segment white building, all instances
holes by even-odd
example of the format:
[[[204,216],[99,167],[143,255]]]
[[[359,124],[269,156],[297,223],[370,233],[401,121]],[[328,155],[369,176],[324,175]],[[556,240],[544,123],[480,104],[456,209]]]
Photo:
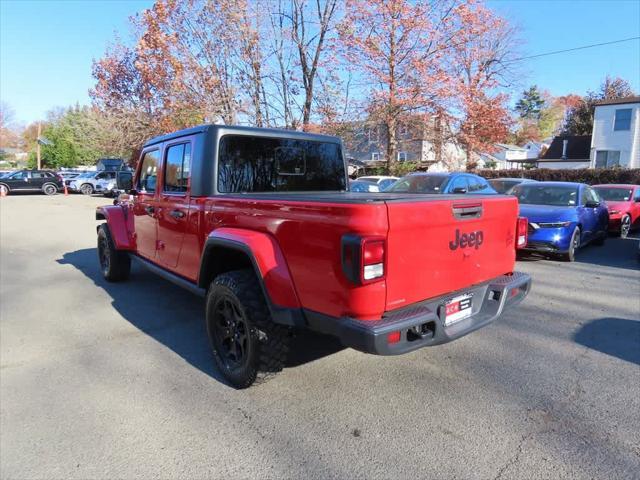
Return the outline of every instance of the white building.
[[[590,154],[590,168],[600,168],[618,166],[629,168],[640,168],[640,96],[636,96],[598,102],[595,107],[592,140]]]
[[[527,160],[527,149],[515,145],[505,144],[498,144],[495,143],[496,151],[490,154],[484,154],[490,161],[495,161],[496,165],[495,169],[498,170],[520,168],[523,161]]]
[[[522,148],[526,150],[527,154],[526,158],[530,160],[534,160],[539,158],[541,152],[544,148],[548,148],[550,144],[543,142],[535,142],[530,140],[524,144]]]

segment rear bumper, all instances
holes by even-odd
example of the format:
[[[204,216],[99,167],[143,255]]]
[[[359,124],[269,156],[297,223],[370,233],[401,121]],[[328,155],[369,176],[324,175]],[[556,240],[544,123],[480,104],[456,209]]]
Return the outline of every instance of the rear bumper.
[[[424,347],[447,343],[487,325],[501,315],[504,310],[520,303],[531,289],[531,278],[527,273],[515,272],[510,275],[503,275],[483,284],[475,286],[465,290],[415,304],[399,310],[390,312],[377,321],[363,321],[347,317],[337,318],[310,311],[305,311],[308,327],[312,330],[338,337],[345,346],[368,353],[383,355],[394,355],[403,354]],[[463,293],[472,293],[472,312],[470,316],[451,325],[444,326],[445,302]],[[400,340],[394,343],[389,343],[388,334],[400,331]],[[422,335],[415,335],[414,328],[421,327]]]

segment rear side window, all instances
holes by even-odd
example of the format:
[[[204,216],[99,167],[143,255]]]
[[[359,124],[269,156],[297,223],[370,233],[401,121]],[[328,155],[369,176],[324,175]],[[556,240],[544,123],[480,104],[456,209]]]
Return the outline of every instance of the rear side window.
[[[218,166],[218,191],[224,193],[251,192],[305,191],[339,191],[346,190],[345,168],[339,144],[304,140],[227,135],[222,138],[219,145]]]
[[[457,188],[462,188],[468,191],[469,191],[469,188],[466,177],[460,176],[462,177],[456,177],[453,181],[450,190],[452,192]]]
[[[157,171],[159,155],[158,149],[144,153],[137,186],[137,191],[148,193],[152,193],[156,191],[157,175]]]
[[[172,145],[167,149],[165,166],[164,171],[164,192],[179,193],[187,192],[190,172],[191,146],[189,142],[176,145]]]
[[[46,174],[43,172],[32,172],[32,178],[46,178]]]
[[[484,187],[483,183],[477,178],[475,177],[467,177],[468,182],[469,186],[469,192],[479,191],[483,189]]]

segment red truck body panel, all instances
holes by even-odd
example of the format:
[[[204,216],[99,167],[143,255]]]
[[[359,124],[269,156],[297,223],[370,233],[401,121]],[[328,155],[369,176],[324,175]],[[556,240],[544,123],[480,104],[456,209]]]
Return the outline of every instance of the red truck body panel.
[[[451,201],[388,203],[389,218],[387,290],[386,310],[391,310],[483,282],[495,277],[512,271],[515,261],[515,236],[516,222],[504,220],[517,218],[518,204],[516,199],[496,196],[483,196]],[[451,207],[478,206],[482,208],[482,214],[479,218],[455,219]],[[455,244],[456,232],[460,235],[472,233],[483,235],[480,244],[461,246]]]
[[[253,253],[256,264],[272,302],[279,307],[292,308],[301,308],[285,259],[275,238],[270,234],[264,232],[233,228],[222,227],[213,231],[207,238],[227,240],[245,246]]]
[[[384,202],[369,203],[338,203],[257,199],[221,196],[206,201],[205,232],[213,231],[217,228],[227,227],[268,233],[276,240],[281,249],[301,304],[308,309],[338,317],[351,316],[358,318],[379,318],[384,311],[386,290],[384,281],[362,286],[354,285],[347,280],[342,271],[340,259],[340,247],[342,235],[349,233],[357,233],[386,236],[388,227],[386,206]],[[267,290],[272,294],[268,285]]]

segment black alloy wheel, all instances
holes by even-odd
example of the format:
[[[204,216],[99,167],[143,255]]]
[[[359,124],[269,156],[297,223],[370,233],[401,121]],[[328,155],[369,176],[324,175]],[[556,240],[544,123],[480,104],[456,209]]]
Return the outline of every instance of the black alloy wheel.
[[[227,369],[232,370],[243,367],[247,361],[249,352],[251,339],[250,337],[251,333],[248,323],[236,299],[229,295],[223,295],[219,296],[213,310],[213,333],[216,350]]]

